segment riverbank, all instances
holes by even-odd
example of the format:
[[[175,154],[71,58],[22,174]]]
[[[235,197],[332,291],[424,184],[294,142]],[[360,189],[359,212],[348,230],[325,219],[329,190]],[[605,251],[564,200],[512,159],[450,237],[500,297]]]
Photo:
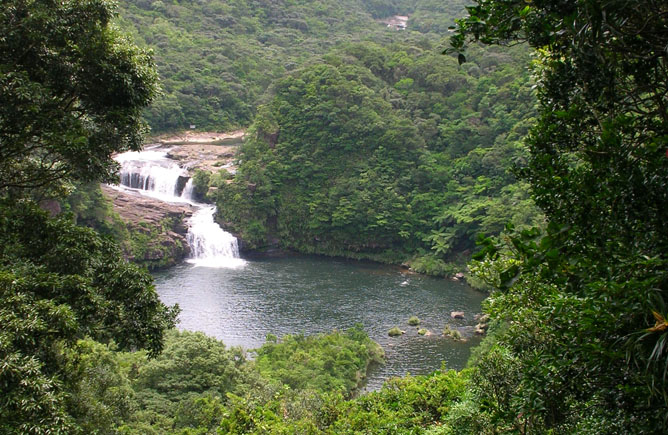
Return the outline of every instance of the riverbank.
[[[424,256],[406,260],[405,256],[399,254],[389,255],[383,253],[377,254],[361,252],[351,252],[340,250],[335,251],[329,250],[318,250],[315,245],[305,250],[299,250],[280,247],[277,239],[275,245],[261,248],[245,248],[241,235],[234,234],[239,240],[240,251],[244,256],[252,258],[278,258],[304,255],[327,258],[334,260],[345,260],[380,264],[393,267],[405,273],[424,275],[456,281],[465,282],[478,290],[487,291],[484,287],[469,279],[467,264],[470,253],[466,252],[457,256],[456,260],[450,263]]]

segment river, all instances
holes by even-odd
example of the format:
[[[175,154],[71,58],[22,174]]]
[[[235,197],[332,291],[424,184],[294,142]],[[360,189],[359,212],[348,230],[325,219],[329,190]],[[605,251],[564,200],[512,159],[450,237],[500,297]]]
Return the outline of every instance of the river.
[[[187,263],[154,274],[157,291],[166,304],[178,303],[182,310],[179,321],[179,328],[204,332],[221,340],[227,345],[253,349],[262,345],[267,334],[281,335],[299,333],[310,334],[348,328],[359,322],[373,339],[382,345],[386,353],[386,364],[370,370],[367,389],[377,390],[388,377],[410,374],[426,374],[440,367],[443,360],[449,368],[461,369],[465,366],[471,348],[481,340],[468,328],[464,328],[464,335],[470,338],[465,342],[456,342],[440,334],[446,323],[456,326],[474,325],[474,315],[479,311],[484,295],[462,283],[419,275],[402,273],[399,269],[378,264],[317,257],[286,256],[250,259],[243,267],[233,268],[194,267]],[[429,329],[434,335],[419,336],[416,327],[408,326],[407,321],[413,315],[418,316],[422,322],[420,326]],[[387,333],[392,326],[398,326],[407,333],[399,337],[389,337]],[[465,320],[455,320],[450,318],[450,311],[465,311]]]

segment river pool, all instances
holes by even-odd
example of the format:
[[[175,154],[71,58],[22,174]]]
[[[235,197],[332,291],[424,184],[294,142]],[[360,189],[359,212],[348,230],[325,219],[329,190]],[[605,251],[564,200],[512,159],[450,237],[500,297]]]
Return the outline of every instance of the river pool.
[[[472,347],[481,340],[473,334],[472,327],[485,295],[459,282],[408,273],[398,268],[369,263],[319,257],[282,256],[250,259],[242,268],[218,268],[198,267],[185,263],[154,274],[157,291],[165,304],[179,303],[181,310],[179,328],[200,331],[222,340],[227,346],[241,346],[248,350],[262,346],[267,334],[281,335],[298,333],[311,334],[347,328],[361,322],[371,338],[382,345],[386,353],[386,364],[370,370],[367,389],[378,389],[388,377],[412,374],[425,374],[441,367],[443,360],[449,368],[462,369],[465,365]],[[448,323],[455,327],[461,327],[467,342],[456,342],[441,335],[442,328]],[[410,316],[418,316],[422,322],[420,326],[431,331],[432,336],[419,336],[416,328],[406,324]],[[386,332],[394,326],[399,326],[407,334],[392,338]],[[450,319],[450,311],[464,311],[464,320]]]

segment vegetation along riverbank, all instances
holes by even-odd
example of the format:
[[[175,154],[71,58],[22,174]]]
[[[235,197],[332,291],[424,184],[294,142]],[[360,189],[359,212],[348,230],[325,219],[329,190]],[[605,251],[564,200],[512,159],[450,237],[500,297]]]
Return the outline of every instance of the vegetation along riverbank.
[[[668,3],[655,0],[565,0],[557,2],[510,0],[426,0],[209,0],[205,1],[5,0],[0,11],[0,427],[5,434],[80,433],[158,434],[255,433],[596,434],[615,433],[667,433],[668,414],[668,228],[665,224],[668,196]],[[361,387],[384,353],[360,325],[316,334],[269,335],[255,351],[232,347],[202,333],[176,330],[179,308],[162,302],[145,267],[165,267],[210,248],[189,227],[194,220],[228,250],[212,255],[242,269],[234,238],[212,222],[215,204],[216,220],[255,250],[271,248],[403,264],[428,274],[451,275],[464,269],[491,291],[484,304],[487,334],[462,371],[450,370],[445,363],[429,375],[392,378],[379,391],[364,393]],[[118,171],[125,152],[142,150],[149,128],[154,135],[180,135],[141,155],[134,173]],[[405,312],[400,322],[408,331],[383,340],[431,340],[417,312]],[[121,174],[129,191],[147,190],[170,197],[170,207],[104,187],[118,182]],[[467,338],[453,325],[443,330],[453,344]],[[143,168],[172,178],[167,189]],[[126,206],[114,212],[107,197]]]

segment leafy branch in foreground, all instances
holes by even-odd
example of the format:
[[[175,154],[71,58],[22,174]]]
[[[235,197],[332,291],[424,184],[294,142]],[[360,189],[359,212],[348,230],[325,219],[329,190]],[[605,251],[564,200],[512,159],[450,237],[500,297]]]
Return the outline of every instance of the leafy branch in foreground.
[[[117,246],[89,229],[78,227],[66,218],[52,219],[29,202],[7,204],[3,201],[0,205],[0,322],[3,326],[0,336],[0,386],[2,390],[0,401],[0,432],[38,433],[56,430],[72,432],[76,430],[66,402],[67,392],[78,381],[72,365],[76,366],[77,354],[68,351],[74,347],[76,340],[88,337],[104,342],[115,341],[123,349],[132,350],[145,347],[154,356],[162,350],[165,330],[174,326],[178,308],[169,308],[160,302],[147,272],[123,260]]]
[[[0,33],[3,37],[0,43],[0,98],[0,194],[24,195],[28,189],[57,190],[59,183],[73,179],[110,181],[115,179],[116,166],[110,155],[114,152],[140,149],[145,126],[140,115],[157,93],[157,76],[149,52],[138,48],[110,24],[115,14],[111,3],[106,0],[71,0],[63,1],[43,0],[30,2],[11,0],[4,2],[0,15]]]
[[[517,172],[529,185],[537,205],[544,211],[549,223],[546,231],[524,231],[508,237],[502,245],[487,241],[486,259],[474,266],[498,290],[489,298],[488,311],[510,326],[497,340],[518,361],[521,375],[511,390],[511,404],[524,430],[590,433],[617,431],[633,433],[664,431],[668,417],[667,332],[661,327],[668,294],[668,228],[665,224],[665,211],[668,207],[668,58],[668,7],[664,2],[640,0],[538,2],[482,0],[469,9],[469,17],[461,19],[451,42],[453,51],[463,51],[468,38],[488,44],[527,43],[537,51],[535,70],[541,115],[525,141],[530,153],[526,166]]]

